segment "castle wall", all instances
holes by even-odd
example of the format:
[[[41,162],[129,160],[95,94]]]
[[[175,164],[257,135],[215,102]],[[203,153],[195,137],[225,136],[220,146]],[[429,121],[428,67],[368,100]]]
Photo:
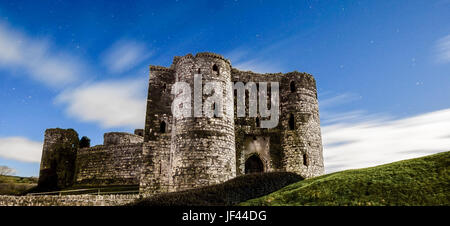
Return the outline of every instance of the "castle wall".
[[[147,103],[146,117],[145,122],[144,137],[144,141],[155,140],[159,134],[164,133],[170,133],[170,126],[172,122],[172,117],[171,104],[173,100],[173,96],[171,94],[172,86],[175,81],[174,69],[157,66],[150,66],[150,73]],[[162,132],[161,127],[162,123],[166,124],[165,125],[166,131]]]
[[[139,194],[121,194],[119,195],[61,195],[63,196],[55,195],[45,195],[33,196],[29,195],[25,196],[12,196],[0,195],[0,206],[118,206],[127,204],[141,197]]]
[[[75,181],[76,185],[90,185],[94,186],[113,185],[135,185],[139,184],[142,160],[142,143],[132,144],[108,145],[109,146],[100,145],[89,148],[83,148],[78,150],[76,161]]]
[[[110,145],[127,144],[131,144],[142,143],[143,141],[143,137],[135,134],[132,134],[124,132],[110,132],[104,134],[104,145]]]
[[[261,128],[256,121],[268,120],[268,117],[265,118],[261,117],[258,110],[258,118],[249,117],[249,93],[246,89],[245,99],[246,117],[237,117],[236,110],[236,95],[235,98],[234,105],[235,113],[236,155],[237,175],[241,175],[245,173],[245,162],[252,154],[257,154],[265,164],[265,172],[284,170],[282,163],[283,151],[280,145],[280,141],[281,127],[279,122],[277,127],[269,129],[267,128]],[[243,71],[233,68],[232,71],[232,76],[233,82],[244,82],[242,83],[254,82],[257,84],[260,82],[279,82],[283,74],[279,73],[261,74],[248,71]],[[264,148],[263,152],[250,147],[261,144],[258,143],[263,142],[270,147]],[[270,100],[270,85],[267,86],[268,97]],[[256,141],[252,140],[256,137]]]
[[[269,150],[270,160],[265,163],[269,166],[265,171],[275,171],[279,170],[283,171],[294,172],[306,177],[318,176],[324,173],[321,135],[316,86],[314,78],[310,75],[306,73],[294,72],[284,74],[280,73],[273,73],[261,74],[248,71],[241,71],[233,68],[232,73],[233,81],[246,83],[249,82],[279,82],[280,102],[280,114],[279,123],[277,127],[269,129],[261,128],[257,125],[257,119],[252,117],[240,118],[235,117],[237,172],[238,175],[245,173],[245,161],[252,154],[262,154],[251,150],[248,145],[248,137],[269,137],[269,141],[270,145]],[[293,118],[294,127],[291,131],[289,123],[291,113]],[[248,92],[246,90],[246,112],[248,117]],[[263,118],[258,114],[258,121],[266,120],[269,118]],[[270,89],[268,88],[268,98],[270,98]],[[236,110],[236,100],[235,102],[235,112]]]
[[[160,135],[159,139],[149,141],[143,144],[143,159],[141,175],[140,180],[140,193],[152,194],[165,192],[169,191],[170,164],[170,153],[171,143],[170,134]]]
[[[273,170],[272,162],[270,154],[270,137],[268,136],[245,136],[243,153],[242,156],[244,161],[241,161],[241,169],[244,169],[244,172],[240,172],[245,174],[245,161],[253,155],[255,155],[259,157],[263,163],[264,167],[264,172],[269,172]]]

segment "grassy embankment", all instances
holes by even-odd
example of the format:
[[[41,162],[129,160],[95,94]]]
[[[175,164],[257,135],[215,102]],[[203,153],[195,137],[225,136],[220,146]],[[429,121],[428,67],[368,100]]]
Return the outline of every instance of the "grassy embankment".
[[[450,205],[450,152],[445,152],[427,156],[368,168],[342,171],[313,178],[304,180],[290,185],[268,195],[241,203],[241,205],[284,206],[310,205],[319,206],[350,205],[354,206],[365,205]]]

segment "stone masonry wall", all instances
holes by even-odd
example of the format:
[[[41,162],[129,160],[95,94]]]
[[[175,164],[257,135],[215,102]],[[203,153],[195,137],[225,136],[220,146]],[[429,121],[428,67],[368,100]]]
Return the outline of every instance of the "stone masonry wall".
[[[110,132],[104,134],[104,145],[112,145],[125,144],[129,144],[142,143],[143,141],[143,137],[135,134],[132,134],[124,132]]]
[[[76,167],[75,182],[78,185],[135,185],[139,184],[142,159],[142,143],[132,144],[110,145],[106,146],[100,145],[89,148],[83,148],[77,151]]]
[[[152,194],[165,192],[169,192],[170,162],[171,134],[164,134],[159,136],[159,139],[146,142],[143,146],[143,159],[141,175],[140,184],[140,193]]]
[[[45,134],[40,169],[40,173],[38,185],[44,189],[52,189],[68,187],[72,185],[74,178],[75,161],[79,142],[78,133],[72,129],[65,129],[56,128],[52,129],[46,129]]]
[[[281,86],[284,90],[280,93],[281,103],[281,117],[280,122],[283,129],[281,142],[284,152],[283,164],[286,171],[297,173],[307,178],[322,175],[324,170],[322,151],[322,144],[320,127],[319,110],[315,80],[312,75],[306,73],[292,72],[284,75],[281,81]],[[293,120],[293,129],[291,126]]]
[[[244,173],[244,166],[245,162],[250,156],[254,154],[258,155],[265,165],[265,171],[275,171],[279,170],[297,173],[305,177],[310,177],[322,175],[324,171],[322,152],[322,145],[316,85],[315,81],[312,75],[305,73],[296,72],[284,73],[273,73],[261,74],[248,71],[242,71],[232,68],[232,77],[234,82],[241,82],[245,83],[250,82],[279,82],[280,102],[280,112],[279,123],[277,127],[270,129],[264,129],[259,127],[257,121],[266,120],[258,115],[258,119],[250,117],[242,118],[235,118],[237,171],[238,175]],[[260,141],[262,137],[268,137],[270,144],[269,152],[254,151],[251,145],[247,145],[249,136]],[[248,100],[249,94],[246,90],[246,113],[248,117]],[[289,121],[292,113],[294,128],[290,128]],[[268,84],[268,98],[270,98],[270,89]],[[268,155],[270,155],[270,159],[266,160]]]
[[[60,196],[56,195],[22,196],[0,196],[0,206],[117,206],[124,205],[133,201],[141,197],[139,194],[122,194],[118,195],[64,195]]]
[[[269,129],[265,128],[260,128],[260,121],[270,119],[261,117],[258,109],[258,117],[249,117],[249,93],[246,89],[245,94],[245,99],[246,117],[237,117],[236,110],[236,95],[235,98],[235,124],[236,144],[237,175],[241,175],[245,173],[245,163],[247,159],[253,155],[257,155],[261,159],[264,164],[264,172],[276,171],[280,171],[284,170],[281,159],[283,156],[283,151],[280,145],[280,136],[282,129],[279,122],[277,127]],[[271,90],[270,86],[270,82],[279,82],[283,75],[282,73],[273,73],[261,74],[248,71],[241,71],[235,68],[232,68],[232,82],[242,82],[245,84],[249,82],[253,82],[257,84],[257,88],[259,88],[258,82],[267,82],[268,100],[270,100],[270,94]],[[256,147],[261,146],[261,143],[268,147]],[[235,90],[235,96],[237,93]]]
[[[171,105],[173,98],[171,94],[172,85],[175,81],[175,75],[173,69],[159,66],[149,66],[150,74],[148,89],[148,94],[146,110],[146,114],[144,134],[144,142],[157,139],[158,134],[165,133],[170,133],[171,126],[172,122]],[[166,131],[161,131],[162,128]]]

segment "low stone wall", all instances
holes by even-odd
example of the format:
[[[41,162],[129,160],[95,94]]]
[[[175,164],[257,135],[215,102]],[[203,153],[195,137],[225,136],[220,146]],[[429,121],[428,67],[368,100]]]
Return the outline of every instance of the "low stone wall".
[[[12,196],[0,195],[0,206],[118,206],[126,204],[131,202],[141,197],[141,195],[137,194],[119,194],[114,195],[64,195],[60,196],[56,195],[45,195],[33,196],[29,195],[25,196]]]
[[[83,148],[78,150],[76,162],[75,184],[80,185],[95,185],[99,186],[110,185],[137,185],[139,184],[142,159],[142,143],[136,144],[106,145],[100,145],[89,148]]]

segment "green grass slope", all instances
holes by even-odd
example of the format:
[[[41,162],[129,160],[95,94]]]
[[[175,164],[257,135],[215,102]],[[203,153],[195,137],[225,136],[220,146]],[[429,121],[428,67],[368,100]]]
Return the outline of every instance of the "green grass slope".
[[[31,177],[24,177],[10,176],[6,176],[0,175],[0,195],[18,195],[36,186],[37,184],[37,178]]]
[[[265,196],[247,201],[240,204],[247,206],[267,206],[328,205],[352,205],[350,206],[371,205],[450,205],[450,152],[445,152],[419,158],[401,161],[369,168],[342,171],[314,178],[304,180],[285,187],[275,192]]]

